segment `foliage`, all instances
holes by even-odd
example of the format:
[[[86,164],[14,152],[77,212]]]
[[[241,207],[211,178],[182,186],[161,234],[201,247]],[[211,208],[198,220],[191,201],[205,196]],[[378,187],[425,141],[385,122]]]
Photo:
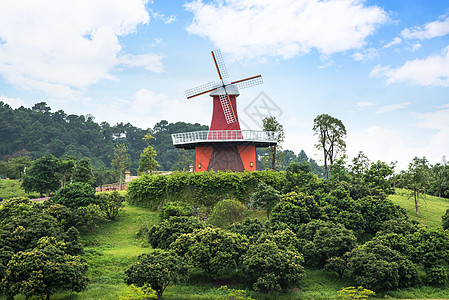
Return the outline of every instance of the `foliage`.
[[[386,246],[376,243],[369,242],[352,251],[348,260],[348,269],[350,276],[355,283],[377,291],[382,291],[394,289],[400,287],[405,287],[414,285],[419,281],[416,267],[413,263],[398,252]]]
[[[64,244],[57,241],[53,238],[44,237],[39,240],[37,247],[30,251],[26,252],[21,251],[13,255],[7,266],[5,276],[2,280],[2,285],[9,296],[21,294],[28,298],[32,296],[46,296],[47,300],[56,290],[70,290],[79,292],[87,286],[87,278],[85,275],[87,268],[86,264],[82,260],[76,256],[72,256],[63,252]]]
[[[142,152],[140,156],[138,172],[139,173],[141,174],[150,172],[150,173],[155,170],[160,166],[158,162],[156,160],[157,153],[156,152],[152,146],[148,145]]]
[[[301,255],[295,251],[286,251],[280,250],[274,242],[266,241],[262,243],[250,246],[247,252],[242,259],[242,269],[249,282],[253,284],[254,289],[268,292],[269,294],[283,290],[292,285],[296,284],[304,276],[304,268],[302,267],[303,259]]]
[[[280,200],[280,195],[278,191],[273,188],[273,187],[268,185],[263,182],[260,182],[257,187],[255,192],[252,196],[253,200],[253,204],[257,207],[263,209],[267,211],[267,217],[269,220],[269,216],[271,211],[274,207]]]
[[[65,186],[59,190],[56,194],[51,200],[54,204],[61,204],[72,209],[76,209],[80,207],[84,207],[98,202],[95,194],[95,190],[92,186],[87,183],[81,182],[76,182]]]
[[[346,300],[366,299],[370,296],[374,296],[375,292],[372,291],[361,286],[358,286],[357,288],[350,286],[352,287],[348,287],[341,289],[343,290],[338,291],[338,295],[339,299]]]
[[[326,222],[314,220],[309,223],[301,226],[297,233],[298,238],[303,240],[302,252],[303,254],[307,265],[323,267],[326,262],[329,258],[342,256],[345,253],[350,251],[356,247],[356,238],[352,232],[340,224],[335,224],[331,222]]]
[[[185,202],[196,207],[205,206],[211,208],[218,202],[224,199],[233,198],[242,202],[246,203],[255,189],[259,182],[263,182],[274,187],[277,191],[281,190],[285,179],[285,174],[281,172],[265,171],[236,173],[232,172],[212,172],[205,172],[192,173],[184,172],[176,172],[166,175],[145,175],[130,182],[127,187],[128,195],[128,200],[131,204],[149,207],[155,209],[165,201],[178,201]]]
[[[72,182],[83,182],[88,184],[94,187],[95,179],[90,159],[85,157],[76,162],[72,175]]]
[[[447,269],[444,267],[438,266],[437,266],[430,268],[426,269],[426,283],[432,285],[437,285],[441,286],[447,284],[449,279],[448,276]]]
[[[156,291],[158,298],[161,298],[166,288],[171,284],[177,283],[185,278],[187,274],[187,266],[179,256],[172,251],[165,251],[157,249],[150,253],[139,255],[137,262],[125,271],[125,282],[128,284],[134,284],[140,287],[144,286],[147,284]]]
[[[442,225],[443,229],[448,230],[449,228],[449,209],[447,209],[445,213],[442,217]]]
[[[98,228],[99,224],[106,220],[106,212],[101,209],[99,205],[95,204],[88,204],[90,205],[78,207],[75,211],[76,224],[78,228],[85,229],[91,232],[93,232]]]
[[[97,196],[99,205],[101,210],[105,212],[106,216],[109,220],[115,220],[118,214],[123,207],[124,206],[125,196],[116,191],[111,192],[113,193],[101,193]]]
[[[139,300],[152,299],[157,298],[157,295],[155,291],[150,287],[145,285],[142,287],[137,287],[133,284],[132,284],[128,286],[129,289],[125,295],[119,296],[118,300]]]
[[[242,223],[235,223],[231,225],[230,230],[232,232],[238,234],[243,235],[247,237],[250,243],[255,243],[259,238],[259,236],[265,233],[268,233],[268,231],[262,222],[258,219],[245,218]]]
[[[161,220],[167,220],[169,217],[174,216],[191,216],[192,214],[192,208],[190,207],[185,203],[177,201],[173,202],[170,202],[163,206],[160,211],[159,216]]]
[[[171,246],[180,256],[186,259],[188,263],[195,267],[199,268],[205,271],[208,276],[215,278],[220,278],[228,275],[235,271],[238,266],[241,256],[246,252],[248,245],[246,239],[238,235],[231,233],[219,228],[212,228],[208,227],[203,229],[198,229],[191,233],[180,235]]]
[[[329,178],[328,161],[332,165],[339,155],[345,152],[346,144],[344,140],[343,140],[346,136],[346,129],[342,122],[338,119],[330,116],[326,114],[318,115],[314,120],[314,124],[313,129],[315,133],[313,134],[318,136],[318,143],[314,146],[319,150],[323,150],[324,155],[323,159],[325,167],[325,178]]]
[[[208,223],[215,226],[224,228],[229,226],[234,223],[243,221],[247,214],[247,208],[240,202],[236,200],[230,199],[226,199],[216,203],[212,211],[208,220]]]
[[[277,223],[279,222],[287,224],[293,231],[297,230],[301,224],[307,223],[313,218],[319,217],[321,213],[320,207],[314,200],[313,196],[309,196],[302,193],[291,192],[281,196],[281,201],[273,208],[272,213],[271,223]]]
[[[332,257],[328,259],[326,264],[323,268],[327,271],[335,272],[340,276],[338,277],[343,278],[343,276],[347,268],[347,254],[349,254],[349,252],[344,253],[341,257]]]
[[[206,226],[198,218],[190,216],[172,216],[165,220],[163,220],[157,225],[153,225],[149,230],[148,234],[148,238],[149,242],[153,248],[157,248],[168,249],[173,242],[180,236],[187,233],[191,233],[198,229],[202,229]]]
[[[31,167],[27,170],[27,174],[23,178],[22,186],[26,192],[30,192],[34,191],[39,192],[42,196],[45,192],[48,196],[52,192],[56,191],[60,187],[59,174],[59,161],[52,155],[46,155],[32,162]]]

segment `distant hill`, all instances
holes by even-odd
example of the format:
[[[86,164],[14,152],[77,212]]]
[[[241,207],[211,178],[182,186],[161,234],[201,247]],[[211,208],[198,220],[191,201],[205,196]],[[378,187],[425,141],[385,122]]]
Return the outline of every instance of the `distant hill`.
[[[67,114],[62,110],[53,112],[46,102],[38,102],[31,108],[22,107],[14,109],[0,100],[0,159],[6,161],[10,158],[26,155],[30,156],[33,160],[49,153],[59,158],[70,157],[76,158],[87,157],[91,159],[94,168],[110,168],[111,157],[117,144],[125,144],[131,160],[130,172],[136,175],[140,154],[147,144],[142,139],[147,132],[156,137],[150,141],[157,153],[157,160],[160,165],[160,170],[171,170],[179,161],[181,156],[186,154],[180,150],[173,147],[171,135],[173,133],[208,130],[208,125],[194,124],[182,122],[170,123],[165,120],[156,123],[153,128],[141,129],[129,123],[119,123],[113,126],[106,122],[96,123],[93,115],[81,115]],[[318,174],[322,173],[322,169],[313,159],[309,159],[303,150],[297,156],[292,150],[284,150],[279,157],[279,169],[284,169],[292,161],[300,162],[307,161],[311,164],[313,171]],[[191,149],[186,155],[193,160],[194,153]],[[258,155],[265,155],[262,149]]]

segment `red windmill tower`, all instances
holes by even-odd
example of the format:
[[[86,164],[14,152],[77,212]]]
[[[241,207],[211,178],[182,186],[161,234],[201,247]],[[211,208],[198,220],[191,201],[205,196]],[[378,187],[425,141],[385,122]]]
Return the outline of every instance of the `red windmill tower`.
[[[231,82],[227,81],[228,75],[220,50],[216,50],[211,52],[220,80],[219,82],[212,82],[186,91],[187,100],[207,93],[213,98],[213,110],[212,119],[209,131],[202,131],[172,134],[173,145],[178,148],[189,149],[195,149],[195,172],[211,170],[220,171],[230,171],[258,170],[257,166],[256,147],[267,147],[277,143],[277,133],[273,132],[246,130],[241,130],[238,119],[236,98],[239,96],[239,89],[251,87],[262,83],[262,79],[261,75],[251,77]]]

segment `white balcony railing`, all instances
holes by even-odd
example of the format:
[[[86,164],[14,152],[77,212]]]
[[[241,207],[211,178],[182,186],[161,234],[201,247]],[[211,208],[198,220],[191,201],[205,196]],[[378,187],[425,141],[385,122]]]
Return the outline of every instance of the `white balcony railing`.
[[[223,142],[242,141],[268,143],[276,143],[278,136],[278,132],[261,131],[247,130],[213,130],[209,131],[201,131],[181,133],[172,134],[173,145],[178,145],[194,143],[209,142]]]

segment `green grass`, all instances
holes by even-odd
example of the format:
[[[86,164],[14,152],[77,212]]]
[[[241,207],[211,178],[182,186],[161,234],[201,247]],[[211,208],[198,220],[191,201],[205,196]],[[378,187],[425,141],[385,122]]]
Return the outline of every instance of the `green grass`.
[[[441,218],[449,207],[449,199],[435,197],[433,196],[427,196],[426,201],[420,200],[419,214],[417,216],[415,209],[414,199],[409,197],[409,191],[404,189],[396,189],[396,195],[390,195],[389,197],[394,203],[399,205],[405,209],[409,218],[429,227],[437,227],[441,226],[442,222]]]
[[[31,198],[38,198],[40,194],[36,193],[27,193],[23,190],[19,181],[20,180],[4,180],[0,179],[0,198],[5,199],[7,199],[15,197],[22,197],[20,196]]]

